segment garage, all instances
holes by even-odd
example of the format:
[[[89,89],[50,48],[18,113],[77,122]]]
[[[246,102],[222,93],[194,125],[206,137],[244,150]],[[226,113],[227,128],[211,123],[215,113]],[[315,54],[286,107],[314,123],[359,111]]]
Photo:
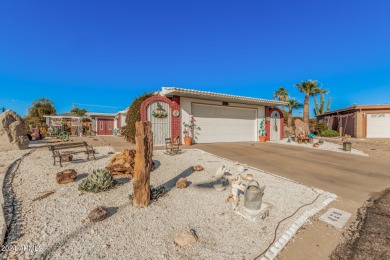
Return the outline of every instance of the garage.
[[[358,138],[390,138],[390,105],[386,104],[384,105],[372,105],[354,106],[328,112],[317,116],[318,122],[325,122],[329,129],[335,130],[339,132],[341,136],[347,135]]]
[[[390,138],[390,114],[382,113],[384,114],[367,114],[367,138]]]
[[[257,109],[236,107],[222,106],[202,104],[192,103],[192,113],[196,120],[196,125],[198,128],[195,133],[197,143],[233,142],[252,141],[256,141],[257,137]]]

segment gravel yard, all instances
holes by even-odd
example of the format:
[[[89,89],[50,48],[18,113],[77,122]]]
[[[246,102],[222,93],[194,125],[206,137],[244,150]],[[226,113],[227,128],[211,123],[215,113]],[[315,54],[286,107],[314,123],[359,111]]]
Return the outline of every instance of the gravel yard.
[[[168,194],[158,200],[145,209],[139,209],[132,206],[128,195],[133,192],[131,180],[116,176],[119,184],[115,188],[105,192],[95,194],[78,191],[78,186],[82,179],[95,169],[103,168],[112,155],[108,155],[111,147],[97,147],[97,160],[86,161],[84,155],[76,155],[73,163],[65,163],[63,168],[52,165],[51,152],[39,149],[23,160],[13,180],[13,190],[20,205],[19,209],[21,230],[19,238],[14,241],[13,248],[20,248],[24,246],[35,246],[40,250],[14,251],[6,251],[6,257],[18,256],[19,258],[82,259],[192,259],[252,259],[265,250],[272,241],[275,229],[279,221],[293,213],[301,206],[312,201],[321,194],[314,204],[304,207],[295,215],[281,224],[277,234],[278,239],[289,229],[291,225],[307,211],[322,209],[333,195],[300,184],[272,174],[249,168],[247,172],[254,174],[254,179],[267,186],[262,200],[270,206],[270,215],[263,220],[252,222],[236,214],[226,201],[231,188],[219,193],[210,186],[212,176],[221,165],[225,165],[233,176],[239,173],[235,163],[198,150],[187,150],[177,156],[169,156],[155,150],[153,158],[157,163],[157,169],[151,173],[151,184],[155,187],[163,185],[169,190]],[[192,229],[196,230],[199,241],[194,245],[182,248],[174,244],[174,235]],[[65,169],[75,169],[79,175],[76,182],[64,185],[56,184],[55,173]],[[109,208],[110,217],[100,222],[92,223],[87,219],[88,213],[99,204]],[[186,189],[175,189],[176,180],[181,177],[186,177],[190,184]],[[206,170],[201,172],[192,172],[192,165],[201,164]],[[51,195],[40,200],[33,200],[51,191],[56,191]]]
[[[352,148],[351,151],[345,151],[341,148],[343,148],[342,143],[340,144],[335,143],[331,142],[325,140],[323,144],[319,145],[318,149],[312,146],[314,145],[309,143],[304,143],[298,144],[297,142],[291,141],[289,144],[288,139],[289,138],[284,138],[284,139],[277,141],[272,141],[270,142],[281,144],[289,145],[293,145],[312,149],[324,150],[329,151],[345,153],[351,154],[364,156],[368,156],[369,155],[359,150],[355,149]],[[320,140],[316,139],[315,138],[313,143],[316,143]]]

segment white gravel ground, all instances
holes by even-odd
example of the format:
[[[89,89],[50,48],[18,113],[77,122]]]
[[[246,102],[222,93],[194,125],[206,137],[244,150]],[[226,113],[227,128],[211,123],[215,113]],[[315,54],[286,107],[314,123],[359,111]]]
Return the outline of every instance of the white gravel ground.
[[[296,142],[292,141],[288,144],[288,138],[284,138],[284,139],[277,141],[271,141],[271,142],[279,144],[292,145],[297,146],[314,149],[320,150],[324,150],[329,151],[338,152],[363,156],[369,156],[369,155],[359,150],[355,149],[352,148],[351,151],[344,151],[342,146],[331,142],[326,141],[321,145],[317,148],[313,147],[313,144],[307,143],[306,145],[305,143],[299,144]],[[313,143],[316,143],[320,140],[315,138]]]
[[[156,150],[153,159],[159,162],[156,170],[151,173],[151,185],[155,186],[164,185],[171,191],[145,209],[138,209],[132,206],[128,197],[132,190],[132,183],[126,179],[119,179],[123,184],[111,190],[97,194],[80,192],[78,188],[81,178],[74,183],[60,185],[55,182],[55,175],[58,171],[69,168],[75,169],[79,175],[84,176],[94,170],[105,166],[111,155],[107,155],[111,147],[99,147],[97,161],[83,161],[84,156],[80,155],[80,160],[72,163],[65,163],[63,168],[52,165],[51,153],[45,150],[36,151],[22,162],[13,182],[13,189],[21,205],[22,236],[14,243],[13,248],[29,245],[38,247],[38,252],[26,251],[8,252],[8,256],[17,255],[21,259],[43,258],[58,259],[252,259],[268,247],[273,238],[274,229],[279,221],[291,214],[299,207],[314,200],[319,193],[323,193],[314,204],[303,208],[292,218],[282,224],[278,233],[278,238],[306,211],[318,207],[331,195],[268,173],[252,169],[247,171],[254,174],[254,179],[267,186],[263,200],[271,206],[269,217],[262,221],[251,222],[234,213],[231,208],[230,204],[226,202],[230,189],[220,192],[215,191],[209,184],[211,177],[223,163],[232,174],[238,173],[237,168],[233,162],[196,150],[188,150],[179,155],[169,156]],[[175,234],[191,229],[196,230],[199,240],[197,244],[184,248],[176,247],[173,241]],[[87,220],[88,213],[99,204],[109,208],[111,214],[107,220],[93,224]],[[186,177],[191,184],[185,189],[177,189],[173,186],[179,177]],[[191,167],[196,164],[204,165],[205,171],[192,173]],[[56,191],[53,195],[38,201],[32,200],[50,191]]]

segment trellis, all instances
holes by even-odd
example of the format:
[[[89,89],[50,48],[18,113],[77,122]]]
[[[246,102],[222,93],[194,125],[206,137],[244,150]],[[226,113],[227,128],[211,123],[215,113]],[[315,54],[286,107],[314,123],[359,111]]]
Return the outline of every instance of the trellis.
[[[348,118],[356,119],[356,113],[352,112],[353,113],[344,114],[340,114],[329,116],[325,116],[325,118],[324,119],[328,127],[328,128],[332,129],[333,123],[334,121],[332,120],[336,119],[338,120],[337,123],[337,127],[339,131],[341,125],[342,129],[342,131],[341,135],[345,135],[345,130],[347,126]],[[344,118],[346,118],[345,122],[344,123],[343,121]],[[343,122],[344,124],[344,126],[343,127]]]

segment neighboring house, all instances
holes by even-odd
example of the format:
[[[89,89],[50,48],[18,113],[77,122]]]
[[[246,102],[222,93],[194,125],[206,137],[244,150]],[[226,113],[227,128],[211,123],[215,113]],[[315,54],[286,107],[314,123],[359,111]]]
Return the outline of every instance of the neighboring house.
[[[94,131],[98,135],[114,135],[114,129],[119,129],[126,124],[126,119],[127,109],[114,113],[101,113],[87,112],[84,117],[77,116],[72,113],[66,113],[53,116],[44,116],[46,119],[46,124],[56,131],[62,131],[66,130],[70,131],[72,135],[77,135],[82,132],[83,126]]]
[[[318,116],[317,117],[318,122],[326,122],[326,123],[330,129],[339,131],[343,135],[347,134],[353,137],[360,138],[390,138],[390,105],[364,105],[360,106],[354,106],[325,113]]]
[[[87,127],[88,122],[83,122],[85,117],[81,117],[76,115],[72,113],[63,113],[63,114],[44,116],[47,125],[56,132],[60,132],[65,130],[70,131],[72,135],[77,135],[82,132],[83,128],[83,125]]]
[[[260,122],[265,120],[265,127],[267,131],[267,140],[278,140],[283,138],[283,130],[284,124],[283,113],[275,106],[286,105],[285,102],[217,93],[187,89],[168,87],[163,87],[159,94],[144,101],[141,106],[141,117],[142,121],[151,121],[153,134],[154,145],[165,145],[165,138],[175,138],[179,136],[183,142],[184,137],[183,132],[184,128],[183,123],[188,123],[192,115],[195,120],[196,129],[194,134],[196,143],[236,142],[257,141],[259,134]],[[166,112],[165,117],[160,116],[158,111],[162,111]]]
[[[98,135],[113,135],[114,133],[114,129],[115,129],[119,130],[122,126],[126,125],[126,116],[128,108],[124,110],[116,113],[103,113],[87,112],[86,115],[87,116],[92,120],[92,130]]]

